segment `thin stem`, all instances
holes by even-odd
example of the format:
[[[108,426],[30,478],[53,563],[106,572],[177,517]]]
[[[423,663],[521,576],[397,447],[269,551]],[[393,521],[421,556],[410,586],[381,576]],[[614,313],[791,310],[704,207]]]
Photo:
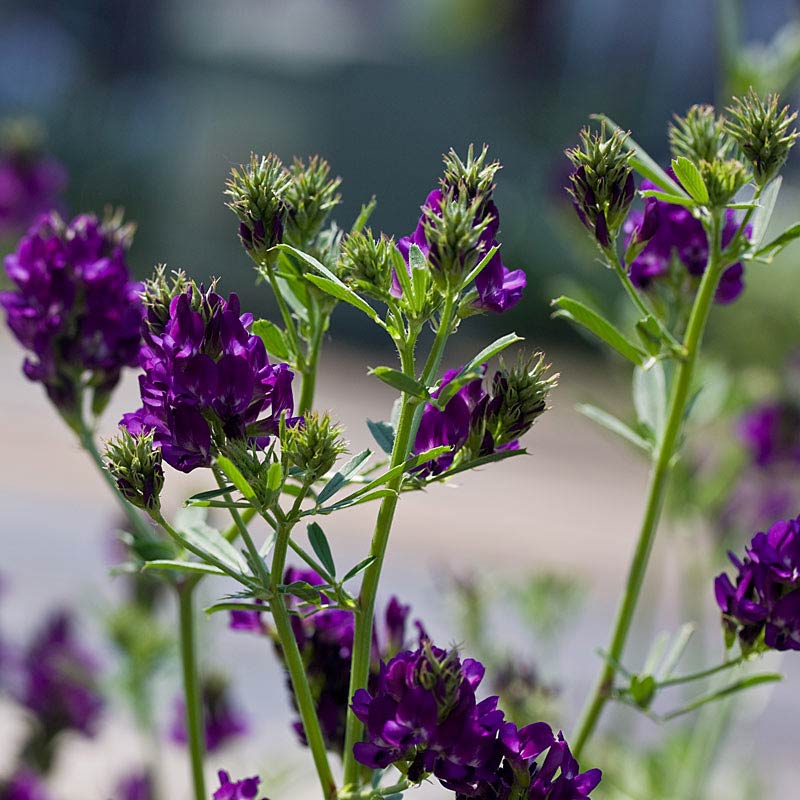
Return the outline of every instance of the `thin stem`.
[[[339,795],[340,800],[379,800],[390,795],[406,791],[411,785],[408,780],[404,779],[394,784],[385,787],[371,788],[366,790],[353,792],[344,792]]]
[[[266,274],[280,311],[290,343],[292,350],[295,355],[297,368],[303,373],[305,369],[299,338],[293,317],[290,310],[283,297],[274,272],[273,266],[265,262],[260,264]]]
[[[722,268],[720,245],[721,213],[715,210],[712,216],[708,263],[700,284],[688,322],[684,344],[686,357],[678,362],[664,432],[656,452],[651,474],[644,517],[614,625],[610,644],[608,648],[609,660],[604,664],[595,687],[588,699],[573,739],[573,751],[577,758],[595,729],[605,705],[612,694],[615,672],[614,661],[621,661],[634,616],[656,534],[672,462],[682,429],[692,379],[703,335]]]
[[[194,598],[195,581],[188,581],[176,587],[179,599],[180,635],[180,648],[183,674],[187,732],[195,800],[207,800],[204,775],[205,741],[202,696],[197,667],[194,610]]]
[[[354,621],[354,641],[348,698],[352,698],[356,691],[367,686],[369,676],[374,612],[378,585],[403,478],[402,473],[386,485],[394,492],[382,500],[378,514],[370,551],[375,560],[365,569]],[[389,468],[393,468],[404,462],[411,446],[414,420],[414,399],[404,393],[401,403],[401,408]],[[343,758],[345,787],[358,787],[359,768],[353,754],[353,747],[362,737],[363,725],[348,708]],[[401,366],[404,374],[414,376],[415,370],[412,340],[401,352]]]
[[[687,674],[666,679],[657,683],[657,688],[663,688],[692,682],[706,678],[735,667],[739,666],[747,661],[749,656],[742,655],[735,659],[729,660],[710,668],[692,673]]]
[[[313,315],[313,331],[306,352],[301,391],[298,407],[298,414],[303,415],[310,411],[313,406],[319,358],[328,316],[319,313],[318,308]]]
[[[278,525],[272,565],[270,585],[270,606],[278,637],[305,734],[322,788],[324,799],[333,800],[337,797],[337,789],[328,759],[324,740],[301,654],[292,629],[285,597],[279,591],[279,586],[282,581],[291,530],[290,524],[283,522]]]

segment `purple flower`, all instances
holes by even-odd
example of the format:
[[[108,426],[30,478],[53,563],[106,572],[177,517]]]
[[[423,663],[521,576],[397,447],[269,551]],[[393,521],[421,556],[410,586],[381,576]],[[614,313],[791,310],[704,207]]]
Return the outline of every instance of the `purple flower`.
[[[648,243],[627,267],[632,282],[637,288],[646,289],[655,281],[667,275],[674,254],[691,276],[699,277],[704,273],[708,258],[708,242],[702,223],[692,215],[690,209],[649,198],[644,211],[633,210],[624,224],[627,247],[634,241]],[[727,304],[738,298],[744,287],[742,263],[736,263],[727,268],[721,277],[715,296],[716,303]],[[734,210],[727,209],[721,240],[723,248],[730,243],[739,227]],[[645,179],[639,189],[657,189],[655,185]],[[748,225],[744,232],[747,237],[752,229]]]
[[[94,389],[96,405],[101,406],[118,381],[123,367],[136,365],[140,342],[140,326],[143,310],[140,295],[142,285],[131,281],[126,261],[131,229],[114,224],[102,224],[92,215],[78,216],[67,225],[54,213],[40,218],[5,261],[6,272],[18,289],[0,293],[0,303],[6,312],[8,325],[18,340],[30,353],[22,367],[29,380],[42,382],[51,399],[62,412],[74,412],[84,386]]]
[[[228,438],[245,440],[263,446],[278,432],[280,417],[285,412],[291,414],[293,400],[291,387],[293,374],[286,363],[270,364],[262,338],[248,332],[253,319],[252,314],[241,314],[238,296],[232,293],[227,301],[211,289],[207,291],[191,286],[170,300],[167,318],[162,318],[158,309],[150,308],[142,328],[144,339],[139,361],[145,373],[140,377],[141,409],[123,416],[120,424],[133,434],[153,431],[156,446],[161,448],[163,460],[184,473],[210,464],[213,444]],[[297,418],[289,418],[289,425],[298,423]]]
[[[427,638],[416,651],[403,651],[382,666],[374,688],[359,690],[353,697],[352,706],[354,713],[365,725],[365,740],[354,745],[355,758],[371,769],[381,769],[393,764],[399,764],[412,782],[420,782],[433,773],[448,790],[472,796],[481,784],[493,780],[500,762],[501,755],[497,746],[497,734],[503,721],[503,712],[497,709],[497,696],[477,702],[476,691],[484,675],[484,666],[472,659],[461,660],[455,650],[447,651],[434,647]]]
[[[206,751],[215,752],[232,739],[242,735],[247,731],[247,725],[238,710],[230,702],[227,681],[217,676],[204,680],[202,688],[203,711]],[[170,733],[172,740],[179,744],[186,744],[188,740],[186,728],[186,708],[184,698],[179,698],[175,704],[175,714]]]
[[[234,630],[243,631],[265,635],[269,633],[269,628],[264,622],[262,618],[261,612],[252,610],[234,610],[230,612],[229,629]],[[260,605],[264,604],[262,600],[257,599],[255,602]]]
[[[729,557],[737,572],[734,584],[726,573],[719,574],[715,582],[716,599],[723,614],[723,621],[730,636],[738,635],[743,647],[747,649],[757,647],[763,634],[765,646],[778,650],[800,650],[800,518],[775,522],[766,533],[760,532],[753,537],[742,561],[731,552]]]
[[[510,270],[503,264],[499,249],[475,279],[478,298],[474,304],[475,308],[501,313],[513,307],[520,299],[526,284],[526,276],[523,270]],[[434,189],[428,196],[422,207],[423,212],[413,233],[398,240],[397,247],[408,266],[409,251],[412,244],[417,245],[435,269],[443,269],[442,256],[435,242],[429,241],[429,233],[425,230],[442,218],[442,205],[449,200],[441,189]],[[486,253],[498,244],[496,237],[499,229],[499,213],[495,204],[489,199],[480,208],[474,221],[474,228],[483,226],[474,252],[464,251],[456,255],[464,271],[470,269],[480,261]],[[401,294],[401,288],[395,275],[392,286],[392,294],[398,298]]]
[[[125,776],[118,784],[115,796],[115,800],[155,800],[156,794],[153,779],[151,773],[145,769]]]
[[[34,714],[50,739],[64,730],[75,730],[87,736],[93,736],[104,703],[97,689],[98,667],[96,661],[74,638],[72,618],[65,612],[59,612],[50,617],[23,656],[22,665],[24,673],[16,699]]]
[[[220,787],[213,793],[213,800],[252,800],[258,796],[258,788],[261,781],[259,777],[255,776],[237,781],[231,781],[229,773],[221,769],[218,773],[218,777],[220,781]]]
[[[37,774],[30,770],[24,769],[19,771],[6,782],[0,785],[0,800],[48,800],[49,797],[41,780]]]
[[[755,464],[760,467],[766,467],[781,462],[800,463],[800,410],[794,404],[787,402],[771,402],[752,408],[743,416],[739,428],[739,436],[748,449]]]
[[[53,158],[30,152],[11,152],[0,158],[0,234],[18,234],[28,228],[38,216],[61,206],[61,196],[66,187],[67,179],[66,171],[62,164]]]

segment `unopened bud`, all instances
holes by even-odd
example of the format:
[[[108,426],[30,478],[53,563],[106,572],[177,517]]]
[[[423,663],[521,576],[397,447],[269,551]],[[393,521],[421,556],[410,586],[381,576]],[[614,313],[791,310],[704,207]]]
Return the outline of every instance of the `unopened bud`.
[[[396,266],[396,246],[393,240],[382,235],[378,240],[373,239],[371,229],[365,231],[351,233],[342,240],[339,261],[337,267],[340,277],[357,291],[378,299],[383,299],[388,296],[391,288],[393,267]]]
[[[133,435],[122,428],[118,436],[107,443],[105,455],[108,470],[114,479],[120,492],[133,505],[147,511],[154,511],[160,509],[160,495],[164,483],[161,450],[153,445],[153,432]]]
[[[330,178],[330,167],[328,162],[315,155],[310,157],[307,164],[302,159],[295,159],[289,170],[290,179],[284,195],[284,201],[286,210],[284,240],[288,243],[300,248],[309,248],[322,228],[330,212],[342,199],[337,190],[341,183],[341,178]]]
[[[303,473],[304,479],[310,483],[322,476],[331,469],[339,455],[346,451],[346,445],[342,438],[343,429],[340,425],[333,423],[329,415],[313,412],[306,416],[303,424],[285,428],[282,434],[281,444],[283,452],[291,465],[297,468]]]
[[[672,154],[676,158],[685,157],[697,165],[703,160],[709,162],[726,159],[732,151],[735,143],[726,130],[724,118],[717,116],[713,107],[709,105],[693,105],[683,118],[675,114],[674,121],[669,127],[669,137]]]

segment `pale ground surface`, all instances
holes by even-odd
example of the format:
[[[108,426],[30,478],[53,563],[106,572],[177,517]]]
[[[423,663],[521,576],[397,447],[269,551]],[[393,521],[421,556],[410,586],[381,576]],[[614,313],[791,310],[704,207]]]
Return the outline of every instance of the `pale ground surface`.
[[[623,385],[588,370],[586,364],[550,354],[563,373],[553,409],[537,425],[527,444],[533,456],[492,466],[450,485],[402,499],[390,549],[383,593],[414,599],[414,608],[435,638],[454,638],[452,617],[441,601],[442,574],[489,571],[500,579],[540,568],[566,569],[585,580],[589,593],[588,614],[566,639],[559,673],[552,676],[563,689],[567,728],[599,664],[593,650],[604,643],[639,519],[646,480],[645,466],[634,454],[574,412],[574,402],[587,399],[612,409],[624,402]],[[0,614],[4,635],[13,640],[24,639],[45,612],[60,604],[74,606],[97,623],[116,594],[108,576],[108,529],[116,511],[96,472],[48,407],[41,389],[24,381],[19,372],[20,356],[4,329],[0,335],[0,372],[3,390],[0,411],[0,533],[3,592]],[[203,624],[204,661],[220,665],[235,677],[239,703],[255,722],[250,742],[209,758],[209,773],[223,766],[240,777],[258,770],[274,779],[263,788],[274,799],[316,797],[312,780],[297,777],[307,762],[287,726],[288,712],[280,673],[265,642],[225,631],[223,619]],[[99,741],[72,740],[64,749],[54,787],[57,800],[107,800],[116,775],[139,765],[148,751],[123,716],[105,725]],[[741,764],[775,765],[776,797],[794,798],[790,774],[796,769],[796,725],[800,671],[788,658],[789,680],[773,693],[754,694],[746,705],[755,709],[769,701],[769,719],[745,724],[734,748]],[[334,409],[347,427],[353,453],[371,443],[362,419],[388,417],[392,391],[368,377],[361,353],[342,349],[329,351],[320,380],[318,407]],[[375,508],[361,507],[324,521],[339,563],[354,563],[366,554]],[[660,600],[680,597],[685,585],[677,572],[672,543],[664,537],[654,556],[655,569],[645,591],[652,602],[643,617],[656,615],[660,625],[676,627],[674,612],[659,612]],[[182,753],[169,744],[159,748],[172,798],[188,797]],[[0,706],[0,775],[16,749],[20,717],[6,706]],[[135,382],[127,380],[105,417],[104,434],[110,434],[121,411],[137,406]],[[169,474],[169,493],[174,502],[207,486]],[[516,644],[510,621],[498,620],[498,634]],[[711,592],[696,601],[713,615]],[[430,787],[415,794],[420,798],[447,795]],[[172,690],[164,690],[163,715],[169,716]],[[644,739],[658,734],[648,722],[640,728]],[[277,786],[278,775],[296,774]],[[209,581],[207,598],[216,597]]]

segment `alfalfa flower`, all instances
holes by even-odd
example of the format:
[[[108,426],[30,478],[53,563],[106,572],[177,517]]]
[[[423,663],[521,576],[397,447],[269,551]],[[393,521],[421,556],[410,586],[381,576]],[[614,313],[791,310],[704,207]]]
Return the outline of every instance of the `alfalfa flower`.
[[[220,787],[213,793],[213,800],[255,800],[259,793],[258,788],[262,780],[259,777],[255,776],[236,781],[231,780],[229,773],[221,769],[218,773],[218,778],[220,782]],[[266,797],[261,800],[268,800]]]
[[[106,467],[114,479],[121,494],[135,506],[149,512],[157,511],[160,507],[160,495],[164,482],[161,451],[154,446],[154,431],[134,435],[122,428],[117,437],[106,444]]]

